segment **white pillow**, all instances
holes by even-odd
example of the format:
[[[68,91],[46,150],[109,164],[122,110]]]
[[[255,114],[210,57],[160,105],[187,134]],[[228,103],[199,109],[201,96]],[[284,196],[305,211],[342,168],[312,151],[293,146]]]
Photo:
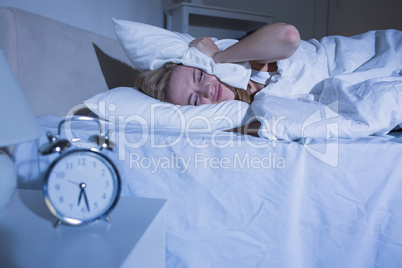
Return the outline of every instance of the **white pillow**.
[[[114,19],[115,32],[118,40],[135,68],[141,71],[152,70],[162,66],[165,63],[169,61],[201,69],[209,74],[213,74],[223,82],[232,86],[239,88],[247,89],[247,85],[251,74],[251,69],[249,63],[245,62],[241,64],[226,63],[216,64],[212,59],[193,47],[189,48],[188,44],[194,39],[191,35],[174,32],[158,27],[142,23],[122,20],[118,20]],[[221,50],[233,45],[238,40],[227,39],[219,40],[213,39]]]
[[[161,126],[180,129],[191,130],[203,130],[210,131],[231,129],[246,124],[252,117],[252,112],[247,103],[241,101],[233,100],[222,102],[217,104],[194,106],[181,106],[159,101],[142,93],[135,89],[127,87],[120,87],[96,95],[84,102],[88,108],[102,119],[116,123],[136,123],[145,126]]]

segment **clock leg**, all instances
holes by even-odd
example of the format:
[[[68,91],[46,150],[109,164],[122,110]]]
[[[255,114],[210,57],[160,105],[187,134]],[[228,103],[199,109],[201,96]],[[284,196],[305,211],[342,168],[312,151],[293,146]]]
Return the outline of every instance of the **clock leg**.
[[[112,221],[110,217],[108,216],[106,216],[105,219],[106,222],[110,224]]]
[[[59,221],[58,219],[53,225],[54,228],[57,228],[61,223],[60,219]]]

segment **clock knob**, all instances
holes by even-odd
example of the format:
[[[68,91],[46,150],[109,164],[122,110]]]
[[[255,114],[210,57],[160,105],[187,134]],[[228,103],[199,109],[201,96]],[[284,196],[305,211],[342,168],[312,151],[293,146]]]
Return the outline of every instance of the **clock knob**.
[[[39,149],[39,153],[42,155],[46,155],[57,152],[60,153],[64,150],[71,146],[71,144],[68,140],[62,139],[57,139],[59,138],[53,136],[51,133],[47,133],[47,136],[49,140],[49,142],[42,145]]]
[[[111,141],[110,140],[108,134],[109,132],[105,134],[107,135],[92,135],[89,139],[90,141],[95,143],[99,145],[100,147],[100,149],[104,149],[113,150],[115,146],[115,144]]]

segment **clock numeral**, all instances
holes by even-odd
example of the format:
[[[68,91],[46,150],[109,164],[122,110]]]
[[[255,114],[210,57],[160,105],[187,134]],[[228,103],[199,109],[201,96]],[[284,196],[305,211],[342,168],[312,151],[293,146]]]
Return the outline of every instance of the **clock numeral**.
[[[64,198],[65,197],[61,196],[59,198],[59,203],[64,203]]]
[[[105,181],[105,188],[108,188],[110,185],[109,181]]]
[[[104,177],[106,172],[105,169],[102,169],[101,172],[101,176]]]
[[[96,202],[94,202],[93,206],[95,210],[98,208],[98,203]]]
[[[106,193],[105,192],[102,196],[103,199],[106,199],[107,197]]]
[[[93,168],[96,168],[97,164],[96,166],[96,161],[93,161]]]
[[[73,169],[73,163],[71,162],[66,162],[66,169]]]
[[[85,166],[86,162],[86,159],[84,158],[79,158],[78,161],[78,166]]]
[[[74,205],[70,203],[69,205],[70,211],[72,211],[74,206]]]
[[[59,191],[61,186],[59,185],[61,184],[55,184],[54,186],[55,190]]]
[[[56,172],[56,178],[61,179],[63,179],[65,177],[65,173],[62,171],[58,172]]]
[[[87,209],[83,207],[81,209],[81,213],[86,213],[87,211]]]

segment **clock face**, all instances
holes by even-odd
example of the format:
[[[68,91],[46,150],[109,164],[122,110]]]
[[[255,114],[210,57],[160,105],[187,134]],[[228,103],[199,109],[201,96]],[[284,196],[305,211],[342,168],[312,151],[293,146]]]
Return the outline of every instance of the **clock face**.
[[[61,156],[53,162],[48,171],[44,184],[44,189],[45,203],[53,215],[63,222],[70,224],[77,225],[88,223],[106,217],[117,202],[120,191],[120,178],[115,168],[109,160],[98,152],[87,150],[73,150]]]

